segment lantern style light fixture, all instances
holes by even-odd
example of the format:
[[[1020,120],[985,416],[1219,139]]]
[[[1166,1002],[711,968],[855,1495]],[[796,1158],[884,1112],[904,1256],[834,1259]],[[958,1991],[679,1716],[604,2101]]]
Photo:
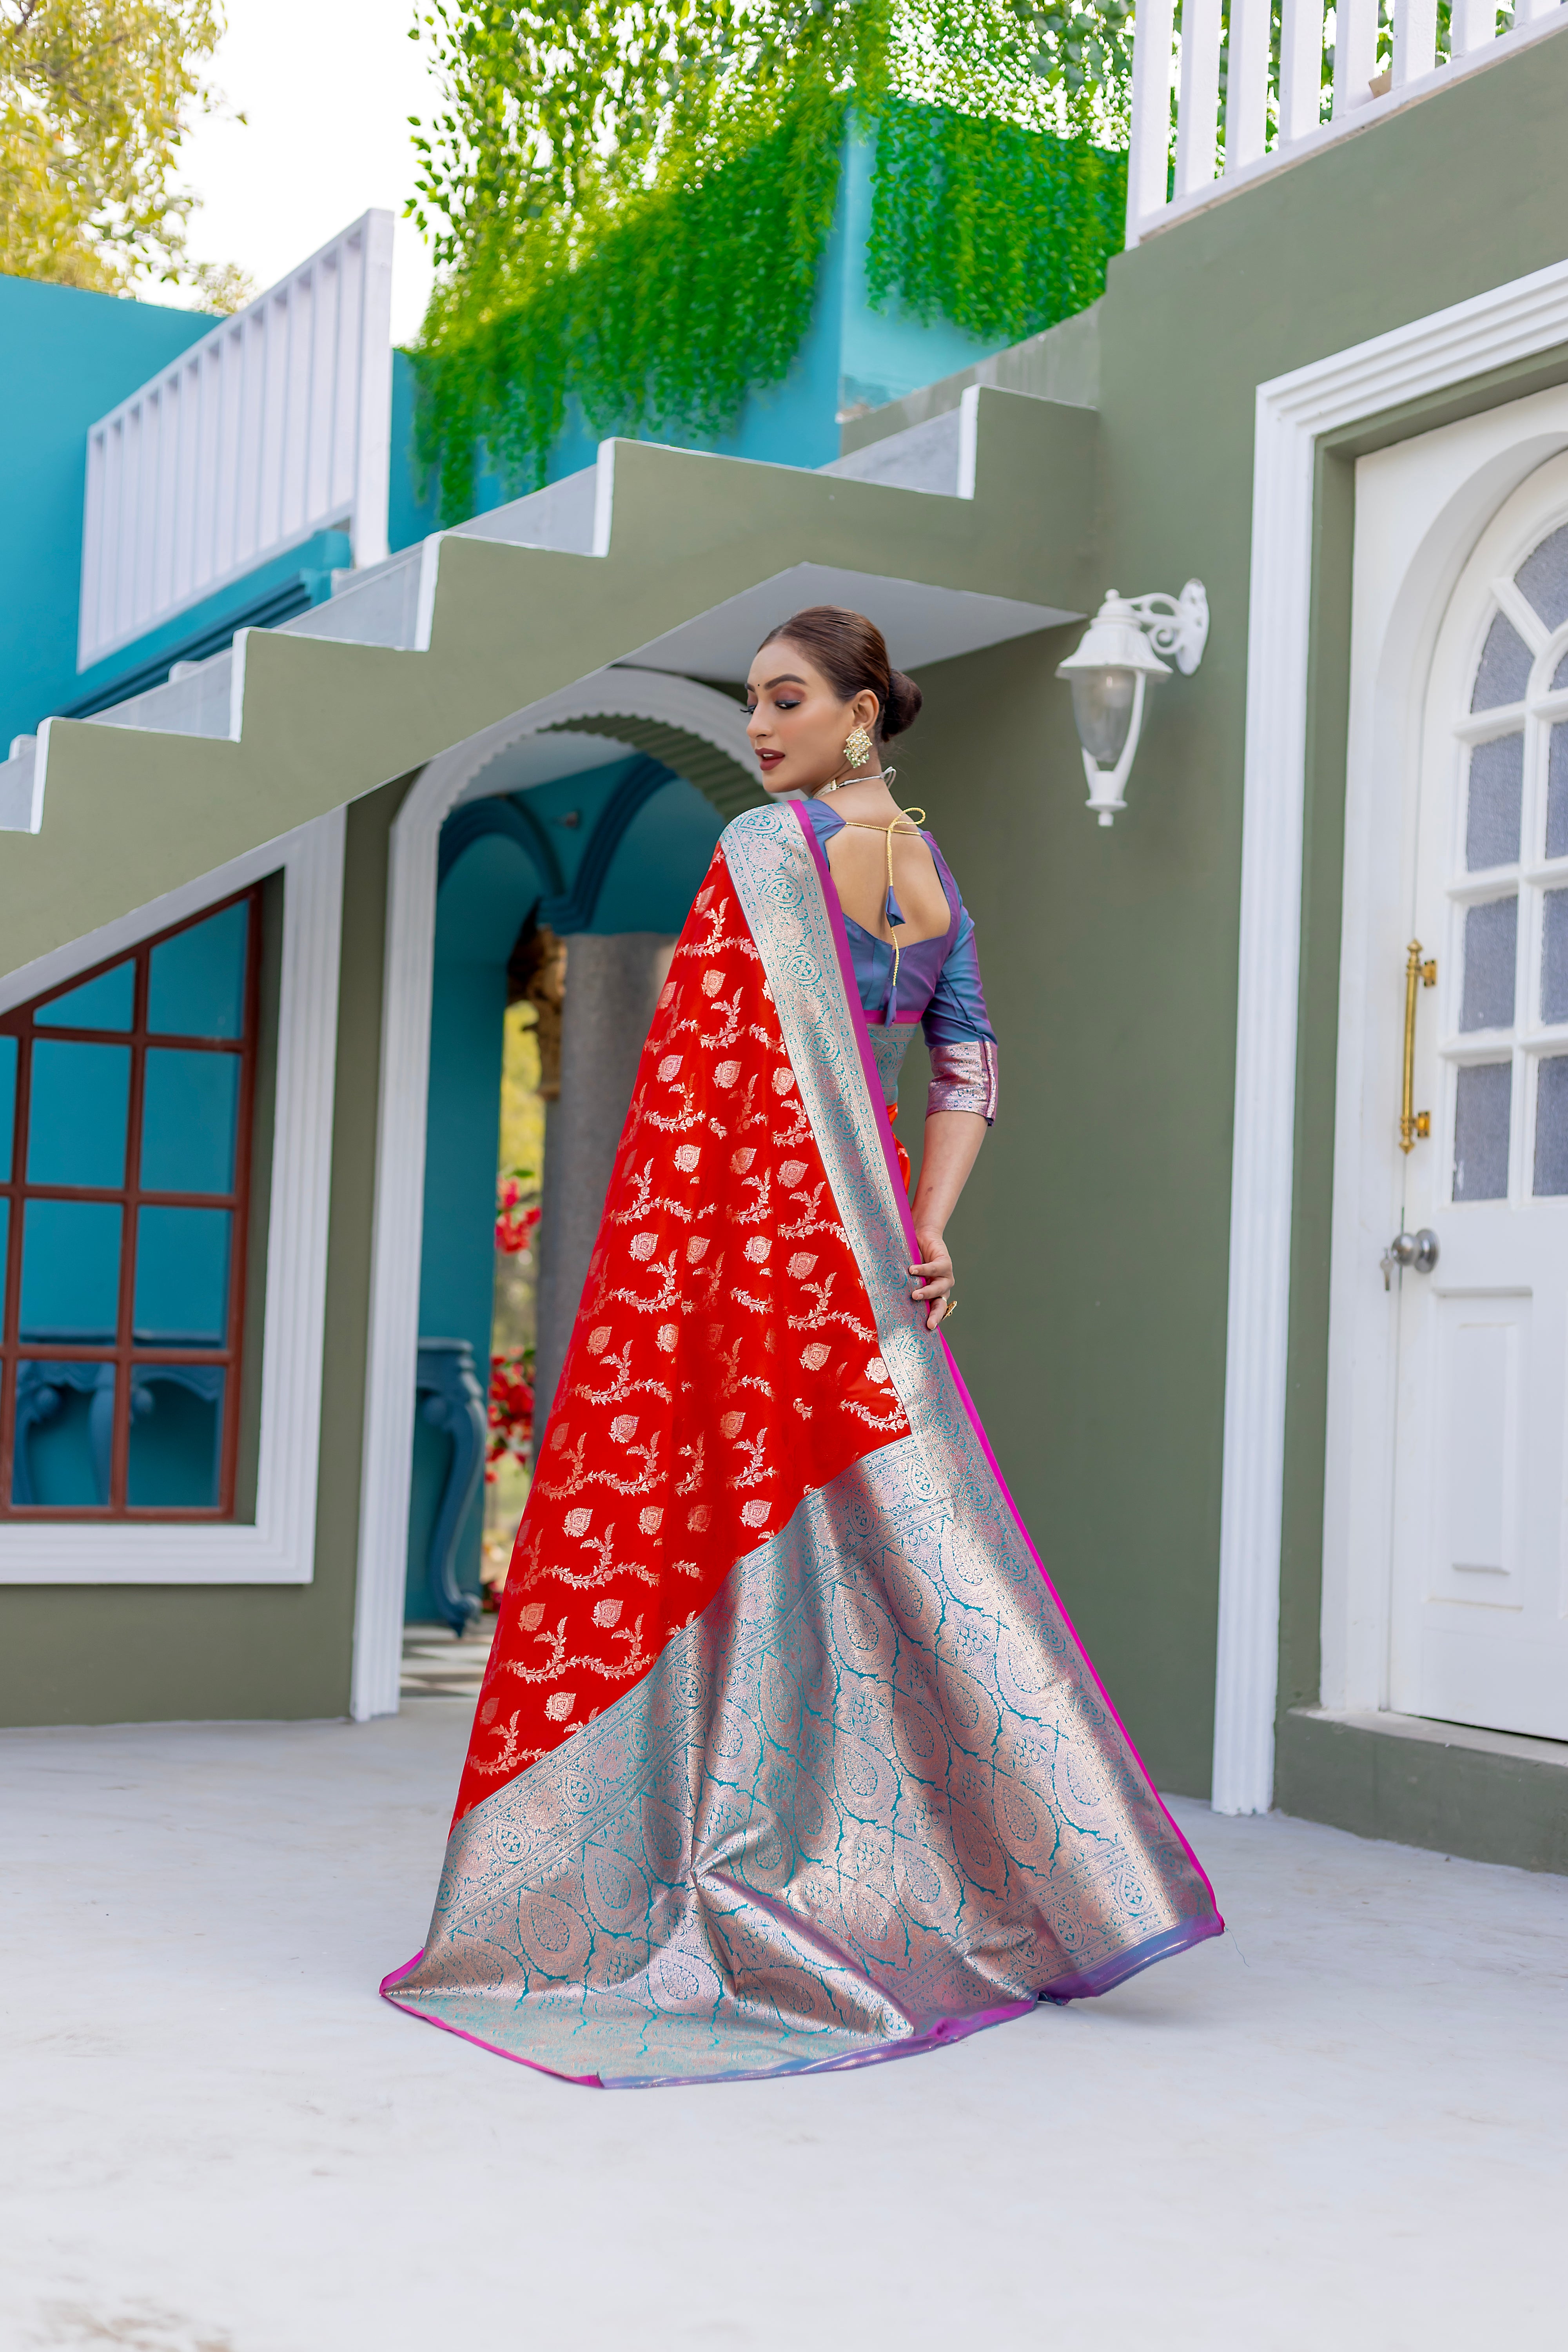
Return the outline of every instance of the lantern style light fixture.
[[[1194,579],[1174,597],[1158,592],[1128,600],[1110,590],[1076,651],[1059,665],[1056,675],[1069,681],[1089,795],[1087,804],[1105,828],[1126,805],[1122,793],[1139,744],[1147,684],[1172,674],[1162,655],[1170,655],[1183,675],[1191,675],[1199,666],[1206,640],[1209,618],[1205,588]]]

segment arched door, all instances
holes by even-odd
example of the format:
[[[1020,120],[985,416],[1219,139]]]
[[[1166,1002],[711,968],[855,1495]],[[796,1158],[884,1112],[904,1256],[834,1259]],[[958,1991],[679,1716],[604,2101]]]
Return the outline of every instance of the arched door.
[[[1398,1007],[1414,1024],[1404,1136],[1404,1234],[1436,1236],[1436,1263],[1389,1267],[1398,1296],[1388,1701],[1398,1711],[1557,1738],[1568,1738],[1568,457],[1535,471],[1489,524],[1458,581],[1436,641],[1420,744],[1408,940],[1387,941],[1387,973],[1408,972]]]

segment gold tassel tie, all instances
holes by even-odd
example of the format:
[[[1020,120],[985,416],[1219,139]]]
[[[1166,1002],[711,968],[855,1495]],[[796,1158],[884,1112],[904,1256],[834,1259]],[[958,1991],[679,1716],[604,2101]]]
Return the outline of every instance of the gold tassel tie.
[[[923,808],[910,807],[900,812],[900,818],[911,821],[906,825],[898,819],[884,826],[868,820],[843,819],[843,823],[857,829],[874,830],[883,835],[886,842],[887,897],[892,898],[894,890],[892,845],[895,833],[902,833],[908,837],[919,837],[919,829],[925,822],[927,814]],[[887,916],[885,905],[884,919],[888,923],[894,961],[889,1003],[889,1015],[895,1012],[901,953],[896,927]]]

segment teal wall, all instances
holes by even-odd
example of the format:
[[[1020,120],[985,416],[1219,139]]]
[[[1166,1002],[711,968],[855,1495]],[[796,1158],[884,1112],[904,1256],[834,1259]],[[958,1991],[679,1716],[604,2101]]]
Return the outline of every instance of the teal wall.
[[[395,348],[393,354],[388,535],[389,551],[395,552],[414,543],[436,530],[438,519],[434,482],[426,480],[415,453],[416,383],[413,363],[406,351]]]
[[[0,758],[16,734],[34,731],[42,718],[71,698],[78,689],[76,654],[87,432],[89,425],[211,328],[209,316],[76,289],[0,276],[0,513],[5,517],[6,586],[0,606]]]

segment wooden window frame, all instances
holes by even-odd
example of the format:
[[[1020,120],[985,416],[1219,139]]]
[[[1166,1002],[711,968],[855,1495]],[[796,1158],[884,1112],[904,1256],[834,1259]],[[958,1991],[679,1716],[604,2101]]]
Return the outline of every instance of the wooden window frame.
[[[0,1307],[0,1522],[220,1522],[233,1518],[241,1426],[241,1381],[262,942],[262,887],[258,882],[226,897],[125,950],[119,951],[0,1016],[0,1034],[18,1039],[10,1174],[0,1188],[10,1207]],[[40,1036],[47,1042],[110,1044],[130,1048],[131,1057],[124,1182],[117,1188],[36,1183],[26,1178],[33,1042]],[[115,1378],[109,1500],[105,1505],[16,1505],[11,1500],[18,1366],[28,1361],[113,1363]],[[18,1334],[25,1203],[35,1199],[119,1205],[122,1213],[116,1339],[112,1344],[22,1342]],[[233,1189],[223,1194],[142,1188],[140,1183],[146,1055],[150,1046],[233,1055],[240,1064]],[[132,1336],[139,1210],[143,1206],[222,1209],[232,1215],[226,1343],[212,1349],[136,1343]],[[199,1364],[225,1370],[217,1502],[204,1507],[131,1506],[127,1499],[132,1373],[173,1362]],[[162,945],[240,904],[247,908],[240,1036],[226,1041],[149,1030],[147,1021],[151,956]],[[52,1003],[128,962],[134,964],[132,1025],[127,1031],[38,1023],[37,1016]]]

